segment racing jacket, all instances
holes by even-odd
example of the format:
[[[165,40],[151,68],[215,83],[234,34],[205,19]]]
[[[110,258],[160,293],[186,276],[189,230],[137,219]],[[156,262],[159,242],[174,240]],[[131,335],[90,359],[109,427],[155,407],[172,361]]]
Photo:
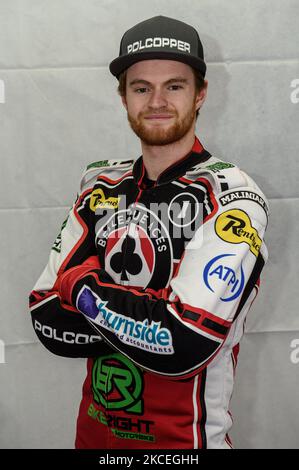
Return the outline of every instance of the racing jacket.
[[[232,447],[228,434],[232,422],[229,408],[240,341],[243,334],[245,317],[258,291],[260,274],[268,256],[264,238],[268,217],[268,205],[265,197],[253,180],[235,165],[212,156],[196,138],[191,152],[161,173],[155,182],[147,179],[142,156],[136,160],[103,160],[89,165],[83,175],[78,196],[54,243],[49,260],[30,297],[33,326],[40,341],[53,353],[64,357],[88,357],[87,372],[77,424],[76,448],[134,448],[195,449]]]

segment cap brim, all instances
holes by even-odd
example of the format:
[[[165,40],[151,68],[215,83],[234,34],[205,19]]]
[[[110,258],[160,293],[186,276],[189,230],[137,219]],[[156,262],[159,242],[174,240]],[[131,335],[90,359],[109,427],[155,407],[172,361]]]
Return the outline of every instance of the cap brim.
[[[188,54],[165,51],[155,51],[151,52],[142,52],[134,53],[119,57],[115,59],[110,63],[109,68],[110,72],[117,78],[119,78],[119,75],[128,68],[135,63],[145,60],[153,60],[157,59],[172,60],[182,62],[190,66],[201,73],[203,77],[205,77],[206,69],[206,64],[202,59],[191,56]]]

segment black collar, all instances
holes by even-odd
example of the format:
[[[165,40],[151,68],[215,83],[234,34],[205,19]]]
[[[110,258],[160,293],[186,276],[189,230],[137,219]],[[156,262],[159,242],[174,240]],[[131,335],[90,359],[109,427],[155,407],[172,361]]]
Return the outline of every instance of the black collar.
[[[190,169],[194,166],[209,159],[211,155],[207,150],[203,149],[199,152],[196,152],[193,150],[184,157],[170,166],[161,173],[157,179],[156,186],[163,184],[168,183],[182,176]],[[142,156],[140,156],[135,162],[133,168],[133,174],[134,180],[137,186],[141,187],[145,176],[145,169]]]

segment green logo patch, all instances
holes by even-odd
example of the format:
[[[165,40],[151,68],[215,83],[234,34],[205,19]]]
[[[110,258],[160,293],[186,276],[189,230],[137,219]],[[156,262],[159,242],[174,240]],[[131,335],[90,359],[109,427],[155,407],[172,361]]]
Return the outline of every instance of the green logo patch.
[[[232,167],[236,166],[230,163],[224,162],[217,162],[211,165],[208,165],[206,168],[211,170],[212,172],[216,173],[220,171],[221,170],[229,168],[234,168]]]
[[[90,168],[94,168],[105,167],[110,166],[109,161],[110,160],[101,160],[103,161],[94,162],[88,165],[86,169],[89,170]]]
[[[127,358],[119,353],[117,353],[97,358],[94,363],[92,373],[92,385],[94,400],[103,406],[108,410],[124,410],[130,413],[139,414],[143,414],[143,402],[142,398],[143,388],[143,379],[141,371]]]
[[[52,249],[59,253],[61,252],[61,237],[62,231],[65,227],[67,223],[67,221],[69,217],[69,214],[62,224],[60,231],[53,244]]]

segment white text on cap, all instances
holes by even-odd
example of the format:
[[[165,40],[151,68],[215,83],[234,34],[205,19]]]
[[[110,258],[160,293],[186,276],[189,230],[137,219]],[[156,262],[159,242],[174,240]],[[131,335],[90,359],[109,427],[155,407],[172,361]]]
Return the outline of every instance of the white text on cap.
[[[137,41],[127,46],[127,53],[136,52],[148,48],[153,48],[158,47],[156,48],[166,47],[175,48],[183,52],[187,52],[191,53],[190,47],[190,43],[175,39],[175,38],[156,37],[154,38],[147,38],[143,41],[144,40]]]

